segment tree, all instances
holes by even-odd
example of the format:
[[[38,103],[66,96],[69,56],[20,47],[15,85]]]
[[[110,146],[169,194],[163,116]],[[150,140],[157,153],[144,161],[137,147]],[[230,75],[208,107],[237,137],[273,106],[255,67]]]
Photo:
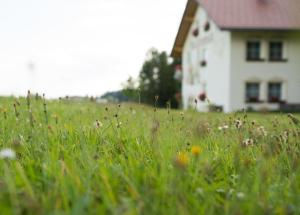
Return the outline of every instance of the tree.
[[[179,90],[178,84],[174,78],[174,72],[175,68],[173,62],[171,62],[166,52],[160,52],[155,49],[150,49],[147,54],[146,60],[145,61],[140,72],[139,79],[139,86],[141,97],[141,102],[153,105],[155,102],[158,107],[165,107],[168,101],[170,103],[171,107],[176,108],[178,107],[178,103],[174,96]],[[156,102],[155,99],[158,95],[158,99]]]
[[[123,88],[123,90],[122,91],[125,96],[127,96],[128,100],[132,102],[140,102],[139,88],[138,88],[137,84],[138,84],[136,80],[135,80],[130,76],[125,83],[122,84]]]

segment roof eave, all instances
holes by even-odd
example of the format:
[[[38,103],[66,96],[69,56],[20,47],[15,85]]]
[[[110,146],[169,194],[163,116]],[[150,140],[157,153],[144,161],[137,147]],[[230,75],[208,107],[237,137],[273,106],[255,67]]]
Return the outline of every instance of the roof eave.
[[[185,10],[182,17],[178,32],[177,33],[175,41],[172,49],[171,56],[175,58],[177,58],[181,57],[181,55],[184,43],[188,34],[190,27],[192,24],[194,20],[197,9],[197,7],[198,3],[194,0],[188,0]]]

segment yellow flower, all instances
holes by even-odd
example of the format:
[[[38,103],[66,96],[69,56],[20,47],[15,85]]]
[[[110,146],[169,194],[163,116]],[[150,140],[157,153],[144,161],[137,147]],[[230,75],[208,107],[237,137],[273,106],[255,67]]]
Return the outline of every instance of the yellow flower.
[[[189,159],[186,153],[184,153],[180,152],[176,157],[175,162],[175,164],[177,167],[184,168],[188,165]]]
[[[201,152],[201,150],[200,146],[192,146],[191,151],[194,156],[199,156]]]

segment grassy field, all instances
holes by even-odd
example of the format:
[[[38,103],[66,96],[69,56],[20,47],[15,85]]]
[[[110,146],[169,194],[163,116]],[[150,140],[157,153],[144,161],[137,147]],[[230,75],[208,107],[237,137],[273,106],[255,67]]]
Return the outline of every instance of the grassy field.
[[[0,98],[0,214],[165,214],[300,214],[300,132],[299,115],[275,114],[253,114],[239,113],[227,115],[220,113],[201,114],[194,111],[182,112],[128,104],[116,105],[101,105],[91,102],[45,101],[33,97],[29,99],[23,98]]]

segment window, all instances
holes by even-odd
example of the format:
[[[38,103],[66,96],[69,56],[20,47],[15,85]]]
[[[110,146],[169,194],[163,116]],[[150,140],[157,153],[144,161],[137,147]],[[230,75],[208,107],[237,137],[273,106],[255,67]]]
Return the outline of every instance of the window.
[[[272,61],[282,61],[283,59],[283,42],[278,41],[274,42],[274,41],[269,43],[269,60]]]
[[[246,102],[250,102],[248,103],[255,102],[259,102],[259,85],[261,84],[257,83],[246,83]]]
[[[268,101],[272,103],[276,103],[281,101],[281,96],[282,84],[280,83],[269,83],[268,86]]]
[[[260,41],[248,41],[247,44],[247,60],[250,61],[257,61],[261,60],[260,55],[261,49],[261,45]]]

